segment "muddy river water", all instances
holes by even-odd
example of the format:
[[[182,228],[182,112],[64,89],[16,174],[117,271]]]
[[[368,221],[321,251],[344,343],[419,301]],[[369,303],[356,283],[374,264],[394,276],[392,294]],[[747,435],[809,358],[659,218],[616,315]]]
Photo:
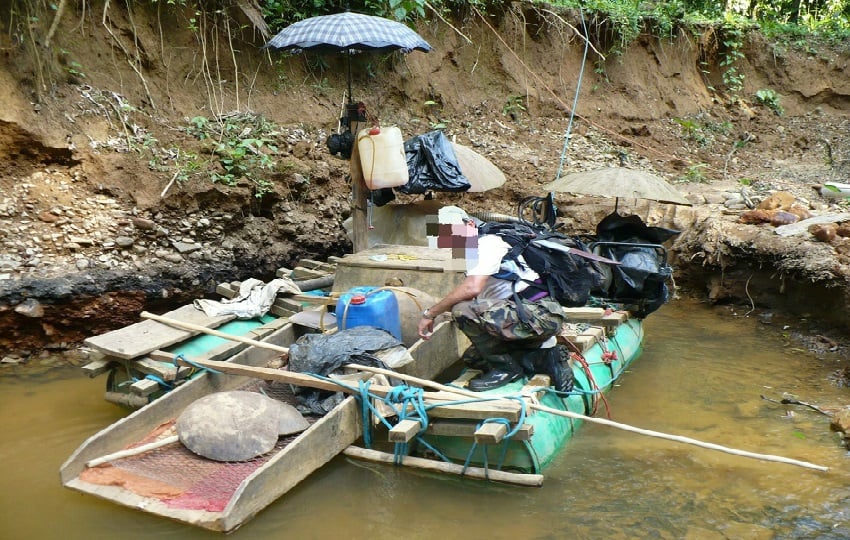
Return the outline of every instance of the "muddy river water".
[[[761,462],[595,425],[585,425],[549,470],[542,488],[509,487],[337,458],[229,537],[255,540],[345,538],[487,539],[632,538],[689,539],[850,538],[850,459],[824,416],[805,408],[776,405],[761,399],[761,394],[776,398],[789,391],[799,399],[824,406],[850,402],[850,390],[831,385],[827,377],[840,366],[837,359],[822,360],[785,344],[776,328],[769,329],[753,319],[709,308],[690,300],[677,300],[647,319],[645,352],[608,397],[612,419],[624,423],[760,453],[781,455],[831,467],[824,473],[782,464]],[[58,472],[61,463],[90,435],[123,416],[124,411],[102,400],[104,379],[87,379],[74,369],[60,369],[32,377],[2,375],[0,382],[0,539],[77,539],[222,538],[221,534],[209,532],[126,509],[61,487]]]

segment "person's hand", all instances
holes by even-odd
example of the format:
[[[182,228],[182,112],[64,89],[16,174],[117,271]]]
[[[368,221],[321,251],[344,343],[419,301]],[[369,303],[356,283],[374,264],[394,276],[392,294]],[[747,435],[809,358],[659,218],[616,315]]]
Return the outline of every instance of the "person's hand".
[[[429,318],[421,317],[418,326],[418,334],[421,338],[426,340],[430,338],[433,332],[434,324],[434,320]]]

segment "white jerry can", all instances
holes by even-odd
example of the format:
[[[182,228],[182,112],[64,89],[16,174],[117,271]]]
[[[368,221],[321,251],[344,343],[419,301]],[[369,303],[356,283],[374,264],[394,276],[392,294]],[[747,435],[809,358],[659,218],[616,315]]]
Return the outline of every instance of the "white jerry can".
[[[357,142],[363,176],[366,186],[371,190],[398,187],[408,183],[409,177],[406,158],[402,136],[400,129],[396,126],[364,129],[358,133]]]

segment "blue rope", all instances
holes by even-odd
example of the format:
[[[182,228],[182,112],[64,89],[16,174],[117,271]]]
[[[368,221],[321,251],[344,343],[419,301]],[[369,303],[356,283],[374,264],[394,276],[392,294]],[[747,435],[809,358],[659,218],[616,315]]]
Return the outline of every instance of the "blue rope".
[[[511,440],[525,422],[526,414],[526,403],[521,397],[511,396],[506,399],[512,399],[520,402],[520,416],[514,428],[509,431],[504,437],[501,443],[501,452],[496,466],[496,470],[501,470],[507,455],[507,451]],[[478,447],[478,443],[474,441],[470,448],[461,471],[461,475],[465,474],[473,457]],[[489,456],[485,444],[482,453],[482,462],[485,473],[485,479],[489,480]],[[484,424],[491,423],[499,423],[510,427],[510,422],[504,418],[490,418],[482,421],[476,428],[476,430],[481,428]]]
[[[361,406],[361,416],[364,445],[367,449],[371,449],[372,433],[370,418],[373,407],[371,406],[371,402],[368,390],[371,385],[371,380],[364,381],[360,380],[358,383],[359,392],[360,392],[357,398]]]
[[[315,374],[308,374],[318,379],[334,383],[355,393],[356,399],[360,402],[363,431],[364,447],[371,448],[372,442],[371,418],[373,414],[390,430],[393,426],[377,409],[372,403],[373,400],[379,400],[391,408],[400,421],[407,419],[417,419],[422,426],[414,439],[447,463],[453,462],[439,450],[422,437],[429,425],[428,411],[435,407],[500,400],[505,398],[481,398],[450,401],[429,405],[424,404],[424,389],[403,385],[399,385],[392,388],[384,398],[368,392],[372,381],[358,381],[358,387],[355,388],[338,380]],[[505,435],[502,445],[502,450],[497,469],[501,468],[507,453],[508,444],[524,423],[527,414],[525,401],[519,396],[506,397],[517,401],[521,404],[520,416],[516,426]],[[395,443],[394,463],[398,465],[402,463],[409,450],[409,442]],[[464,465],[464,473],[477,447],[477,443],[473,443]],[[510,422],[503,418],[491,418],[483,421],[478,427],[489,422],[499,422],[510,426]],[[485,448],[484,457],[485,470],[488,468],[488,457]]]
[[[558,169],[556,174],[555,181],[560,178],[567,151],[571,137],[571,130],[573,123],[583,77],[589,46],[589,39],[583,11],[580,6],[580,12],[585,40],[585,44],[583,56],[573,103],[569,119],[563,147]]]
[[[161,378],[153,374],[149,374],[144,377],[147,379],[152,380],[156,382],[167,390],[171,390],[175,387]]]

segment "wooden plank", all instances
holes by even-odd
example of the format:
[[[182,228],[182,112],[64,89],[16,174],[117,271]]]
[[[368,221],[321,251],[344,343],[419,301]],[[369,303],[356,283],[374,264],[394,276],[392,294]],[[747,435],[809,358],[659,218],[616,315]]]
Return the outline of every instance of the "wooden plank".
[[[563,310],[566,314],[569,321],[592,321],[602,319],[605,314],[605,309],[601,308],[583,307],[578,307],[572,308],[564,307]]]
[[[323,309],[319,310],[312,309],[308,309],[293,315],[290,319],[292,323],[297,324],[312,329],[323,331],[331,331],[337,328],[336,318],[334,314],[330,313]]]
[[[528,380],[521,390],[520,393],[524,395],[538,389],[542,387],[547,387],[551,385],[550,375],[540,374],[535,374],[532,378]]]
[[[558,340],[563,343],[568,342],[574,345],[582,353],[586,352],[597,342],[595,337],[586,335],[576,335],[575,333],[567,331],[568,332],[563,332],[557,336]]]
[[[314,270],[298,266],[292,271],[292,279],[296,280],[317,279],[325,276],[329,273],[322,271]]]
[[[388,433],[388,440],[391,442],[408,442],[419,433],[422,427],[420,421],[412,419],[404,419],[390,429]]]
[[[167,382],[173,381],[177,378],[178,372],[178,368],[172,364],[168,364],[164,362],[154,360],[148,357],[143,357],[133,362],[133,366],[143,373],[155,375]],[[188,372],[190,368],[183,368],[184,372]]]
[[[162,349],[180,342],[199,332],[180,329],[152,320],[145,320],[126,327],[86,339],[85,344],[107,355],[123,359],[131,359],[140,357],[158,349]],[[164,317],[208,328],[215,328],[235,318],[233,314],[211,317],[192,305],[186,305],[176,310],[166,313]]]
[[[478,422],[471,421],[444,419],[436,419],[430,422],[426,432],[429,434],[440,436],[465,437],[473,437]],[[534,432],[534,428],[532,424],[525,423],[519,428],[512,438],[513,440],[524,441],[530,440]]]
[[[276,271],[275,276],[279,278],[291,278],[292,274],[292,269],[281,267]]]
[[[544,479],[543,475],[515,473],[491,469],[487,470],[475,467],[467,467],[460,465],[410,456],[406,456],[401,460],[401,465],[448,474],[454,474],[468,477],[515,484],[532,487],[540,487]],[[350,446],[344,450],[345,456],[391,464],[396,464],[396,457],[392,454]]]
[[[463,388],[467,388],[470,381],[476,377],[482,374],[482,371],[473,369],[466,369],[450,384]]]
[[[141,396],[148,396],[161,389],[159,382],[149,379],[142,379],[130,385],[130,389],[132,393]]]
[[[628,320],[628,313],[624,312],[615,311],[602,317],[601,322],[610,333],[622,324]]]
[[[436,405],[428,411],[430,417],[439,418],[466,419],[481,420],[493,418],[504,418],[514,423],[520,419],[520,404],[513,402],[475,402],[449,405],[440,403],[439,392],[425,392],[426,402],[430,405]],[[457,395],[449,399],[457,400]]]
[[[336,305],[338,301],[338,298],[334,296],[330,297],[304,294],[298,294],[288,297],[295,301],[308,303],[316,305]]]
[[[93,378],[97,376],[110,370],[112,366],[113,362],[109,360],[102,359],[100,360],[96,360],[88,363],[82,367],[82,372],[88,376],[88,377]]]
[[[148,356],[153,360],[161,362],[172,362],[175,355],[170,352],[162,350],[156,350],[150,352]]]
[[[508,431],[507,429],[507,425],[503,423],[488,423],[475,430],[474,435],[475,442],[479,444],[498,444],[503,440]]]
[[[293,311],[273,304],[269,309],[269,313],[277,317],[286,318],[290,317],[296,313]]]
[[[176,372],[174,380],[181,379],[189,375],[195,369],[193,368],[185,366],[174,367],[174,360],[175,354],[171,352],[159,350],[148,353],[147,358],[156,362],[168,364],[169,367],[176,369]],[[208,359],[216,360],[221,358],[214,356]],[[232,351],[228,356],[236,353],[238,349]],[[164,377],[164,380],[171,380]],[[232,342],[228,342],[229,345]],[[217,348],[212,350],[215,351]]]
[[[277,297],[273,303],[273,304],[296,313],[302,311],[304,308],[301,302],[292,299],[280,297]]]
[[[605,335],[605,331],[603,327],[597,326],[592,326],[585,329],[578,335],[583,336],[589,336],[597,340],[601,340]]]
[[[238,293],[238,287],[233,287],[232,283],[221,283],[216,286],[215,293],[227,299],[235,298]]]
[[[320,271],[326,273],[334,273],[337,265],[310,259],[302,259],[298,261],[298,266],[312,270]]]
[[[597,339],[592,336],[580,335],[576,336],[574,340],[570,340],[580,349],[582,353],[586,352],[597,343]]]

